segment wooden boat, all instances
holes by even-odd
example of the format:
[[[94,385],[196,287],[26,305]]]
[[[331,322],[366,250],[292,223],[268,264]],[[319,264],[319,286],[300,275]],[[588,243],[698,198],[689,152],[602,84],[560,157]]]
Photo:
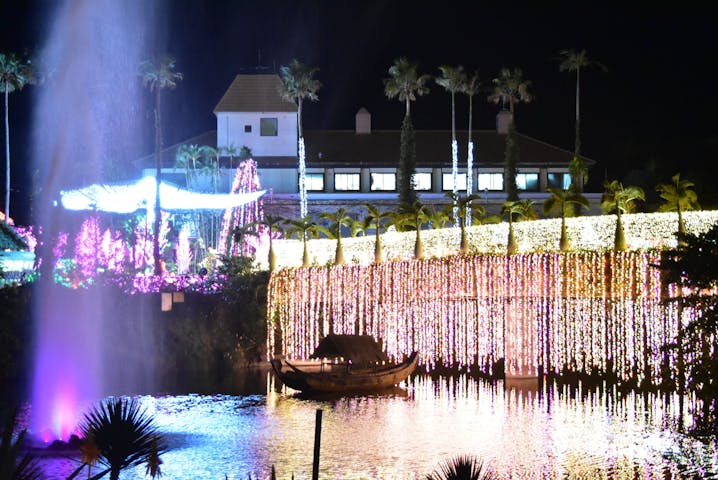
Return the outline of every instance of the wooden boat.
[[[278,378],[287,386],[293,389],[305,392],[329,392],[336,393],[374,391],[392,388],[407,378],[415,370],[419,356],[415,351],[405,360],[398,364],[389,363],[379,344],[369,335],[335,335],[331,334],[323,339],[311,357],[320,360],[312,362],[293,363],[279,358],[272,359],[271,364]]]

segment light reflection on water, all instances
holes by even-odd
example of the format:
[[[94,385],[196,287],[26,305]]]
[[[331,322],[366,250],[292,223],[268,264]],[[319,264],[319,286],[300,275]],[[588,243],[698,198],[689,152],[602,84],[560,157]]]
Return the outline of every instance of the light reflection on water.
[[[269,478],[271,465],[276,465],[278,479],[305,479],[311,476],[315,413],[317,408],[323,409],[320,479],[370,479],[423,478],[441,462],[457,454],[477,454],[503,478],[540,479],[577,478],[717,478],[718,456],[715,444],[707,446],[676,433],[678,399],[643,395],[618,396],[615,392],[584,391],[551,385],[539,390],[505,388],[503,382],[491,383],[466,377],[441,377],[415,376],[402,388],[383,395],[308,400],[287,390],[276,392],[273,378],[268,373],[266,393],[246,396],[212,395],[184,395],[141,398],[168,439],[171,450],[163,455],[163,477],[170,479],[210,478],[223,479]],[[74,463],[53,460],[46,470],[63,479]],[[145,477],[144,467],[122,475],[124,479]]]

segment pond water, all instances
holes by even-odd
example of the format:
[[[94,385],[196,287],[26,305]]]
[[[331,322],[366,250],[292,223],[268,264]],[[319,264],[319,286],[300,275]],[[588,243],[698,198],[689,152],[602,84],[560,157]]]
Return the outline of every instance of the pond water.
[[[583,389],[548,384],[538,388],[514,388],[501,381],[489,382],[465,376],[445,377],[415,375],[397,389],[380,395],[333,398],[304,398],[293,391],[279,388],[271,373],[262,373],[260,387],[244,387],[241,395],[186,394],[139,397],[166,436],[171,450],[163,455],[163,479],[267,479],[274,464],[278,480],[311,478],[316,409],[323,409],[320,469],[321,479],[393,479],[424,478],[442,462],[458,454],[477,455],[502,478],[522,479],[605,478],[718,478],[718,452],[715,444],[703,444],[677,432],[679,417],[677,398],[648,395],[620,395],[613,389]],[[45,456],[41,461],[49,478],[64,478],[78,465],[75,459]],[[123,473],[122,479],[147,478],[143,467]]]

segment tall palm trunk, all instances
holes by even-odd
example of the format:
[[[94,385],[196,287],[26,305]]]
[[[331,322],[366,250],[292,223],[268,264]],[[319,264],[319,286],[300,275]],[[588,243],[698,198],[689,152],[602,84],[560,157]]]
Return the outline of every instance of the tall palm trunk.
[[[9,116],[8,111],[9,101],[9,89],[6,83],[4,91],[5,113],[5,144],[6,166],[6,185],[5,208],[5,222],[8,223],[10,219],[10,212],[9,208],[10,202],[10,188],[11,184],[10,177],[10,157],[9,134]]]
[[[305,148],[302,126],[302,98],[299,96],[298,101],[297,119],[298,127],[298,153],[299,161],[298,170],[298,175],[300,199],[300,218],[304,218],[307,214],[307,201],[306,178],[306,171]]]
[[[377,227],[375,233],[375,241],[374,260],[376,264],[382,263],[383,259],[383,250],[381,240],[380,227],[379,220],[377,220]]]
[[[155,189],[155,198],[154,213],[155,215],[153,229],[153,246],[154,274],[159,275],[162,273],[160,259],[159,240],[161,221],[160,188],[161,176],[161,148],[162,143],[161,124],[161,90],[158,86],[156,90],[155,129],[155,161],[156,165],[155,178],[156,182]]]
[[[454,199],[455,198],[453,210],[454,223],[456,226],[459,222],[459,217],[457,201],[458,199],[458,188],[457,184],[458,172],[458,147],[456,137],[455,114],[455,95],[452,90],[451,95],[452,123],[452,142],[451,146],[452,156],[452,175]]]
[[[467,174],[466,195],[468,196],[472,195],[473,191],[473,148],[472,133],[473,95],[469,95],[469,111],[468,134],[467,159]],[[469,213],[470,205],[466,205],[466,225],[471,227],[472,219]]]
[[[575,121],[575,156],[578,156],[580,153],[581,144],[580,137],[580,69],[576,69],[576,88],[575,111],[576,116]]]

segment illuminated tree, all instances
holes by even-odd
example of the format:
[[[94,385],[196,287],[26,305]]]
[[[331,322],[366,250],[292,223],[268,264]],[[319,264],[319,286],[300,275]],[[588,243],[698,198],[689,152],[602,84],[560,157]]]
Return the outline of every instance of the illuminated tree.
[[[155,93],[155,113],[154,117],[155,139],[155,178],[156,182],[155,191],[154,219],[153,232],[154,236],[153,243],[154,275],[161,275],[161,270],[159,240],[161,217],[161,206],[160,191],[162,160],[161,95],[163,89],[174,89],[183,78],[183,74],[175,71],[175,60],[169,56],[165,56],[161,63],[155,66],[152,62],[146,61],[141,64],[139,73],[145,86]]]
[[[501,68],[498,77],[493,79],[494,89],[488,100],[501,105],[504,110],[508,104],[511,116],[506,139],[504,175],[504,183],[508,201],[518,201],[518,190],[516,184],[516,177],[519,152],[515,128],[515,108],[518,103],[529,103],[533,97],[528,91],[531,82],[524,79],[522,71],[518,68],[511,69]]]
[[[665,202],[658,209],[659,212],[677,212],[678,216],[678,232],[679,236],[685,233],[685,227],[682,213],[685,211],[696,210],[700,210],[700,206],[697,199],[697,194],[693,189],[694,183],[688,180],[682,180],[679,172],[671,178],[671,183],[657,185],[656,189],[660,196]]]
[[[544,214],[548,214],[555,210],[559,211],[561,218],[561,231],[559,245],[560,251],[568,251],[570,248],[570,243],[567,233],[565,220],[567,216],[572,216],[572,212],[568,209],[570,205],[579,205],[588,208],[589,204],[588,199],[579,193],[572,192],[568,190],[552,188],[546,188],[551,195],[543,202],[543,210]]]
[[[302,240],[303,246],[302,267],[306,268],[310,266],[310,262],[308,250],[307,239],[310,238],[317,238],[319,231],[317,223],[313,221],[311,216],[306,216],[300,219],[291,219],[286,222],[289,226],[287,233],[288,236],[296,236]]]
[[[472,174],[473,168],[473,157],[474,147],[472,139],[473,113],[473,97],[479,93],[479,89],[481,85],[478,76],[478,72],[474,72],[467,80],[462,91],[468,96],[469,100],[468,136],[467,159],[467,179],[466,194],[469,195],[473,194],[473,178]],[[471,226],[471,216],[467,216],[467,226]]]
[[[300,194],[300,217],[307,216],[306,164],[305,159],[305,149],[302,125],[302,110],[304,100],[318,101],[317,91],[321,88],[322,84],[314,78],[319,68],[308,67],[294,58],[288,66],[280,66],[280,73],[282,84],[281,94],[283,99],[297,103],[298,153],[299,188]]]
[[[11,164],[9,134],[9,94],[15,91],[21,91],[25,85],[36,83],[35,73],[30,60],[18,58],[14,53],[0,53],[0,89],[4,95],[5,146],[6,176],[5,209],[4,207],[5,218],[5,222],[9,222],[10,216]]]
[[[514,219],[521,220],[525,219],[530,220],[536,219],[537,215],[533,207],[534,201],[526,199],[522,200],[508,201],[504,203],[501,210],[501,215],[508,215],[509,229],[507,244],[507,254],[511,255],[517,253],[518,249],[518,245],[515,236],[513,225]]]
[[[459,224],[459,218],[458,207],[456,203],[458,196],[458,188],[457,184],[458,170],[458,146],[456,138],[455,99],[456,93],[464,91],[466,87],[467,78],[462,65],[454,67],[444,65],[439,67],[442,76],[436,78],[436,83],[444,88],[451,95],[451,131],[452,135],[451,142],[453,191],[455,203],[453,210],[453,215],[455,224]],[[466,173],[470,176],[470,171]]]
[[[337,240],[334,265],[344,265],[345,261],[342,243],[342,227],[346,227],[350,226],[353,220],[351,216],[348,215],[348,210],[344,208],[340,208],[334,213],[325,212],[319,216],[330,221],[329,228],[319,227],[321,231],[329,237]]]
[[[615,251],[624,251],[627,247],[621,216],[624,214],[634,212],[636,207],[636,200],[645,200],[645,193],[640,187],[632,186],[625,187],[617,180],[604,182],[605,191],[601,199],[600,208],[607,214],[615,213],[617,217],[614,244]]]
[[[369,212],[363,221],[363,226],[365,231],[371,229],[375,229],[375,238],[374,261],[376,263],[381,263],[383,260],[383,252],[381,240],[382,229],[384,221],[391,218],[394,212],[381,212],[377,207],[370,204],[364,204]]]
[[[396,59],[388,71],[389,77],[384,79],[384,91],[388,99],[398,98],[399,101],[405,102],[406,111],[401,130],[399,167],[397,177],[400,205],[410,208],[418,199],[414,188],[413,177],[415,170],[416,157],[414,131],[410,116],[411,102],[416,100],[417,96],[428,94],[429,90],[426,84],[430,80],[430,75],[418,75],[418,65],[403,57]]]

